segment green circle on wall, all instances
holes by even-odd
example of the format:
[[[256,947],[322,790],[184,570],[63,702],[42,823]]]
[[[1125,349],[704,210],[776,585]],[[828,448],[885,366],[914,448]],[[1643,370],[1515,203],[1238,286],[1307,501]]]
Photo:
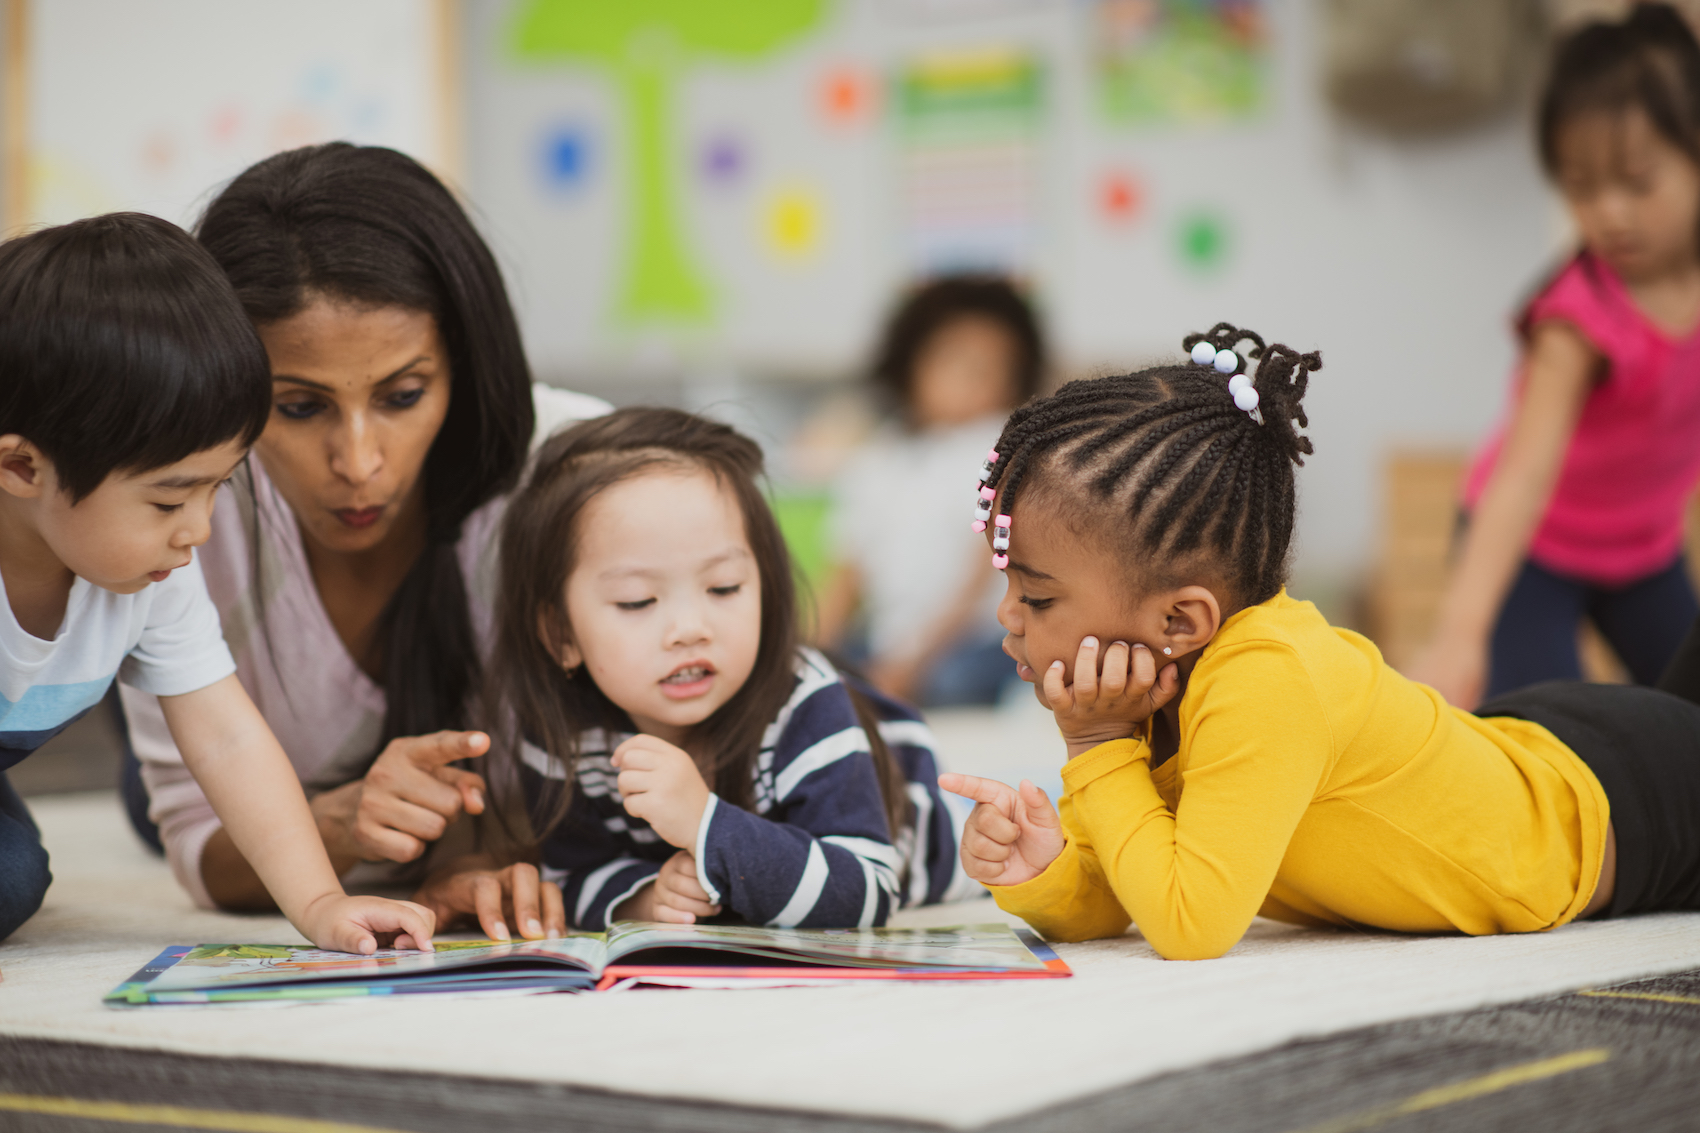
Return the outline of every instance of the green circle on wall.
[[[1227,225],[1220,216],[1210,212],[1194,212],[1183,217],[1177,231],[1178,251],[1183,262],[1189,267],[1208,270],[1219,267],[1227,258],[1229,237]]]

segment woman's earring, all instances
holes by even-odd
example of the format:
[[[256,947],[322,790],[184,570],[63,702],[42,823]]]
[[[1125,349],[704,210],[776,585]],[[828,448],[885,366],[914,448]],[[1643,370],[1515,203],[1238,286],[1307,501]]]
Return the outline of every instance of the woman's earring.
[[[1168,656],[1172,654],[1172,650],[1171,647],[1165,646],[1162,651],[1165,656]]]

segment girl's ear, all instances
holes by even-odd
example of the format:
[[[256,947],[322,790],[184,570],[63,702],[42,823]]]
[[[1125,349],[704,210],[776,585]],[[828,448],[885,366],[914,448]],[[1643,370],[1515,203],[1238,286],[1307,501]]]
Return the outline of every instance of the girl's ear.
[[[1221,607],[1215,596],[1208,588],[1196,584],[1178,588],[1168,596],[1165,632],[1174,657],[1182,657],[1208,644],[1219,628],[1222,620]]]
[[[19,434],[0,435],[0,489],[17,498],[33,498],[42,495],[46,485],[46,457],[37,447]]]
[[[583,664],[583,655],[571,640],[557,612],[552,610],[539,611],[537,628],[538,636],[546,651],[568,672]]]

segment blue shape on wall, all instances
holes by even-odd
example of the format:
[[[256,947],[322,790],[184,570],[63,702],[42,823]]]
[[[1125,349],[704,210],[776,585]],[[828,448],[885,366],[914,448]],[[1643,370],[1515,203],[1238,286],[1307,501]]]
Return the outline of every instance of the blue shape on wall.
[[[542,167],[543,179],[547,187],[557,190],[571,190],[580,187],[589,177],[592,165],[592,149],[587,132],[579,125],[555,125],[545,131],[542,146]]]

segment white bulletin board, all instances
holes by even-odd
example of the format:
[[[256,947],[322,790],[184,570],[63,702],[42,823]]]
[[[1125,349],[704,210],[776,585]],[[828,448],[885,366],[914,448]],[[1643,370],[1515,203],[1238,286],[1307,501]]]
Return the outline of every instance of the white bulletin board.
[[[250,164],[280,150],[335,139],[393,146],[441,172],[457,172],[459,87],[453,38],[458,15],[451,0],[290,0],[289,4],[240,0],[6,0],[6,231],[115,210],[142,210],[188,226],[219,187]]]

